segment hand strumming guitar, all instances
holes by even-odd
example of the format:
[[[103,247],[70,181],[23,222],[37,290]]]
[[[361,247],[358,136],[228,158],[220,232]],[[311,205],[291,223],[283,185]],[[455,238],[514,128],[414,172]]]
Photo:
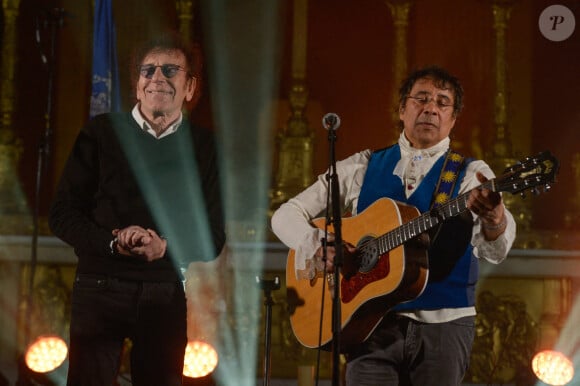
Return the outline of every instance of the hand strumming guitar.
[[[342,270],[342,274],[347,278],[355,274],[358,269],[357,252],[357,248],[351,244],[343,241],[343,258],[344,258]],[[336,249],[333,242],[334,238],[332,236],[326,248],[326,259],[325,264],[327,273],[331,273],[334,272],[334,259],[336,255]],[[324,259],[324,247],[320,245],[315,254],[315,260],[320,261]]]

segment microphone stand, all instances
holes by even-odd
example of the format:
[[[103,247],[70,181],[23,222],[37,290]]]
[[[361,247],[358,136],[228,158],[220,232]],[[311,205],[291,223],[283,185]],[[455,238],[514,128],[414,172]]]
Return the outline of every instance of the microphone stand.
[[[40,26],[37,24],[36,39],[39,46],[42,62],[46,65],[48,73],[47,96],[46,112],[44,117],[45,123],[45,127],[39,143],[34,202],[32,243],[30,267],[30,273],[28,285],[28,308],[25,332],[25,341],[28,345],[30,337],[33,302],[34,279],[37,262],[37,256],[39,229],[40,195],[43,178],[43,173],[47,165],[50,151],[50,143],[52,135],[51,119],[52,109],[52,100],[54,76],[54,70],[56,43],[56,35],[58,28],[62,27],[64,18],[64,9],[60,8],[55,8],[47,12],[44,26],[48,25],[50,28],[50,43],[48,59],[42,51],[40,36]]]
[[[266,280],[256,276],[256,280],[260,287],[264,292],[265,297],[264,302],[266,311],[265,314],[265,341],[263,370],[264,374],[263,382],[263,386],[269,386],[270,382],[271,356],[271,333],[272,307],[274,303],[271,295],[272,291],[280,289],[280,280],[277,275],[273,280]]]
[[[331,192],[331,197],[332,219],[334,231],[334,242],[335,248],[333,284],[334,288],[332,306],[332,354],[332,385],[336,386],[340,385],[340,352],[341,326],[340,275],[343,262],[343,246],[341,228],[341,219],[340,196],[338,177],[336,170],[335,143],[336,141],[336,127],[328,127],[329,152],[330,156],[329,184]]]

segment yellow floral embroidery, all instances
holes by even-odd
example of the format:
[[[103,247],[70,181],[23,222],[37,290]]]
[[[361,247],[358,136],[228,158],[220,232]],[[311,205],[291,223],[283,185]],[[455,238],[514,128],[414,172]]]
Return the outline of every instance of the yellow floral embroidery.
[[[456,153],[452,153],[450,157],[450,160],[454,162],[460,162],[462,160],[462,156],[460,154]]]
[[[438,193],[435,199],[436,203],[441,204],[442,204],[448,201],[449,197],[446,193]]]
[[[455,180],[456,176],[456,175],[454,172],[450,171],[445,171],[442,176],[442,180],[447,183],[453,182]]]

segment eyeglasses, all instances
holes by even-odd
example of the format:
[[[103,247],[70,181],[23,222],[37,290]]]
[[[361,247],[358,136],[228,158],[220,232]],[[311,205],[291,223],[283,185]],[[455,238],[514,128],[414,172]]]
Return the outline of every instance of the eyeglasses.
[[[182,71],[187,72],[187,70],[180,66],[175,64],[167,64],[159,65],[145,64],[147,65],[142,65],[138,66],[140,75],[148,79],[152,78],[157,68],[161,68],[162,74],[167,78],[171,78],[175,76],[179,72],[177,71]]]
[[[406,96],[412,99],[422,106],[429,104],[433,100],[439,109],[444,109],[453,105],[452,101],[448,97],[440,95],[433,97],[426,94],[421,94],[414,96]]]

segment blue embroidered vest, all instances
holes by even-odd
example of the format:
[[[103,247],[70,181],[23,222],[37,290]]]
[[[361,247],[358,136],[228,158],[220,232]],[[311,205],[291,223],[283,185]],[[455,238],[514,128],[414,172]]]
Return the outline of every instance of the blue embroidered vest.
[[[445,155],[441,156],[424,178],[418,187],[407,200],[405,193],[405,186],[399,177],[393,174],[396,165],[400,158],[400,148],[398,144],[388,148],[374,152],[371,156],[360,193],[357,209],[358,214],[379,198],[386,197],[415,206],[422,213],[429,210],[445,159]],[[396,311],[420,309],[427,310],[446,308],[460,308],[474,305],[475,287],[478,276],[478,260],[473,254],[473,246],[467,242],[467,247],[463,253],[443,277],[433,281],[431,276],[423,293],[414,300],[400,304],[392,309]],[[449,258],[449,256],[437,256],[429,252],[429,261],[430,271],[436,268],[439,260]],[[465,165],[459,173],[457,182],[452,193],[452,198],[457,196],[460,184],[465,174]]]

